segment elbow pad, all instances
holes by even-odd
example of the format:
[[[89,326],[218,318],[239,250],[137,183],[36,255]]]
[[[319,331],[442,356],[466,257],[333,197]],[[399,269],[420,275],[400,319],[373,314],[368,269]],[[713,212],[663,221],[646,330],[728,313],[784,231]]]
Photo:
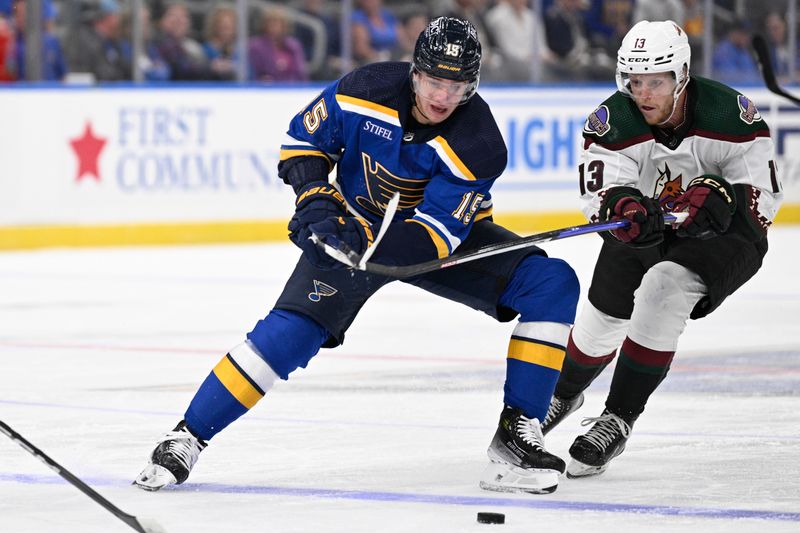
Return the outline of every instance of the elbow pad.
[[[327,182],[330,169],[328,160],[322,157],[316,156],[301,156],[288,159],[280,162],[278,166],[278,175],[285,183],[291,186],[296,194],[310,183],[321,181]]]

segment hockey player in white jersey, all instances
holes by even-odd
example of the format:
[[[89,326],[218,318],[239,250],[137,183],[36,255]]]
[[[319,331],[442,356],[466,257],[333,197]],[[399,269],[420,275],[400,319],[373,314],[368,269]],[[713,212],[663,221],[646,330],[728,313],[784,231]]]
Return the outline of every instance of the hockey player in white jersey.
[[[606,234],[595,268],[587,301],[569,337],[565,362],[542,430],[546,433],[582,405],[584,391],[620,351],[603,413],[599,417],[584,419],[584,425],[593,424],[586,434],[577,437],[569,451],[572,459],[566,471],[569,478],[603,473],[612,459],[621,453],[647,400],[666,376],[687,321],[708,315],[757,272],[767,251],[767,230],[776,215],[782,196],[769,129],[751,100],[725,85],[690,74],[690,47],[685,33],[674,21],[641,22],[628,31],[619,50],[616,79],[619,90],[589,115],[584,128],[584,148],[579,168],[582,209],[590,221],[629,218],[631,227]],[[689,216],[676,228],[664,228],[663,211],[686,212]]]

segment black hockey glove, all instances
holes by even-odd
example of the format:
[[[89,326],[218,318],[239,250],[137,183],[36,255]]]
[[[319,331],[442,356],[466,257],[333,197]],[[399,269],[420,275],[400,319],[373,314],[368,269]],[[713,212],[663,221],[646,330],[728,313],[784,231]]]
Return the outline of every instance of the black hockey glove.
[[[335,247],[341,242],[346,243],[355,253],[362,254],[373,241],[374,237],[371,225],[363,219],[356,217],[339,217],[328,218],[320,222],[310,225],[307,230],[309,237],[312,231],[325,243]],[[345,265],[330,256],[309,239],[304,239],[298,244],[303,251],[305,256],[315,267],[325,270],[330,270],[338,268],[345,268]]]
[[[288,225],[289,235],[290,240],[298,246],[304,248],[302,242],[308,240],[309,235],[308,226],[325,220],[331,217],[336,217],[346,214],[346,208],[344,198],[332,185],[324,181],[315,181],[307,184],[297,191],[296,210]]]
[[[673,212],[687,212],[688,216],[685,220],[677,229],[677,236],[707,239],[722,234],[729,228],[736,208],[736,199],[733,187],[721,177],[709,174],[705,174],[690,181],[685,192],[676,199],[673,206]]]
[[[616,239],[635,248],[644,248],[654,246],[662,242],[664,237],[664,218],[661,206],[655,199],[644,195],[636,188],[624,186],[610,188],[606,193],[600,211],[600,219],[613,221],[626,219],[630,221],[630,225],[626,228],[615,229],[610,232]]]

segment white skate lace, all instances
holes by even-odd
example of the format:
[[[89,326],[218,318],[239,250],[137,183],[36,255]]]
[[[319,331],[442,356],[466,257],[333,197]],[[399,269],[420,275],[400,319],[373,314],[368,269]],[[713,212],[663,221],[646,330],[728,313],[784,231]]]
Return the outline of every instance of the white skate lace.
[[[529,419],[523,416],[519,416],[516,427],[517,434],[523,441],[532,446],[542,449],[544,449],[543,436],[539,422],[537,418]]]
[[[546,426],[551,423],[559,411],[560,412],[562,410],[563,402],[557,397],[553,396],[551,404],[549,406],[546,416],[542,425]]]
[[[612,413],[607,413],[598,417],[588,417],[582,420],[581,425],[584,426],[594,423],[595,424],[583,437],[597,448],[602,451],[615,439],[618,433],[621,433],[623,437],[627,439],[631,432],[631,427],[620,417]]]
[[[203,448],[195,437],[190,433],[186,431],[171,431],[164,435],[158,442],[159,445],[164,442],[168,442],[168,452],[174,456],[190,471],[197,460]]]

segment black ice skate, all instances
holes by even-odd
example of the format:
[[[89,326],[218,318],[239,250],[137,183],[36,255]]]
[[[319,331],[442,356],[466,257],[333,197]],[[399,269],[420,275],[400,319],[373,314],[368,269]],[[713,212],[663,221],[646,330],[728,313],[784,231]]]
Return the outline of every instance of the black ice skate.
[[[165,434],[158,442],[156,447],[152,453],[148,464],[135,480],[133,484],[147,491],[155,491],[167,485],[183,483],[187,478],[201,451],[207,446],[206,442],[194,436],[187,428],[185,421],[181,421],[174,430]]]
[[[545,419],[541,425],[542,433],[545,435],[556,426],[560,423],[570,414],[582,406],[584,402],[584,393],[580,393],[573,398],[569,399],[562,398],[554,395],[551,400]]]
[[[481,476],[480,487],[486,490],[513,492],[550,493],[557,489],[559,475],[565,471],[565,462],[556,456],[545,451],[539,420],[526,418],[520,409],[505,406],[501,414],[499,426],[487,451],[490,462]]]
[[[569,450],[572,459],[567,470],[567,477],[572,478],[589,476],[603,473],[608,467],[611,460],[622,453],[632,430],[632,425],[616,415],[605,410],[600,417],[583,419],[582,425],[594,424],[587,433],[576,438]]]

